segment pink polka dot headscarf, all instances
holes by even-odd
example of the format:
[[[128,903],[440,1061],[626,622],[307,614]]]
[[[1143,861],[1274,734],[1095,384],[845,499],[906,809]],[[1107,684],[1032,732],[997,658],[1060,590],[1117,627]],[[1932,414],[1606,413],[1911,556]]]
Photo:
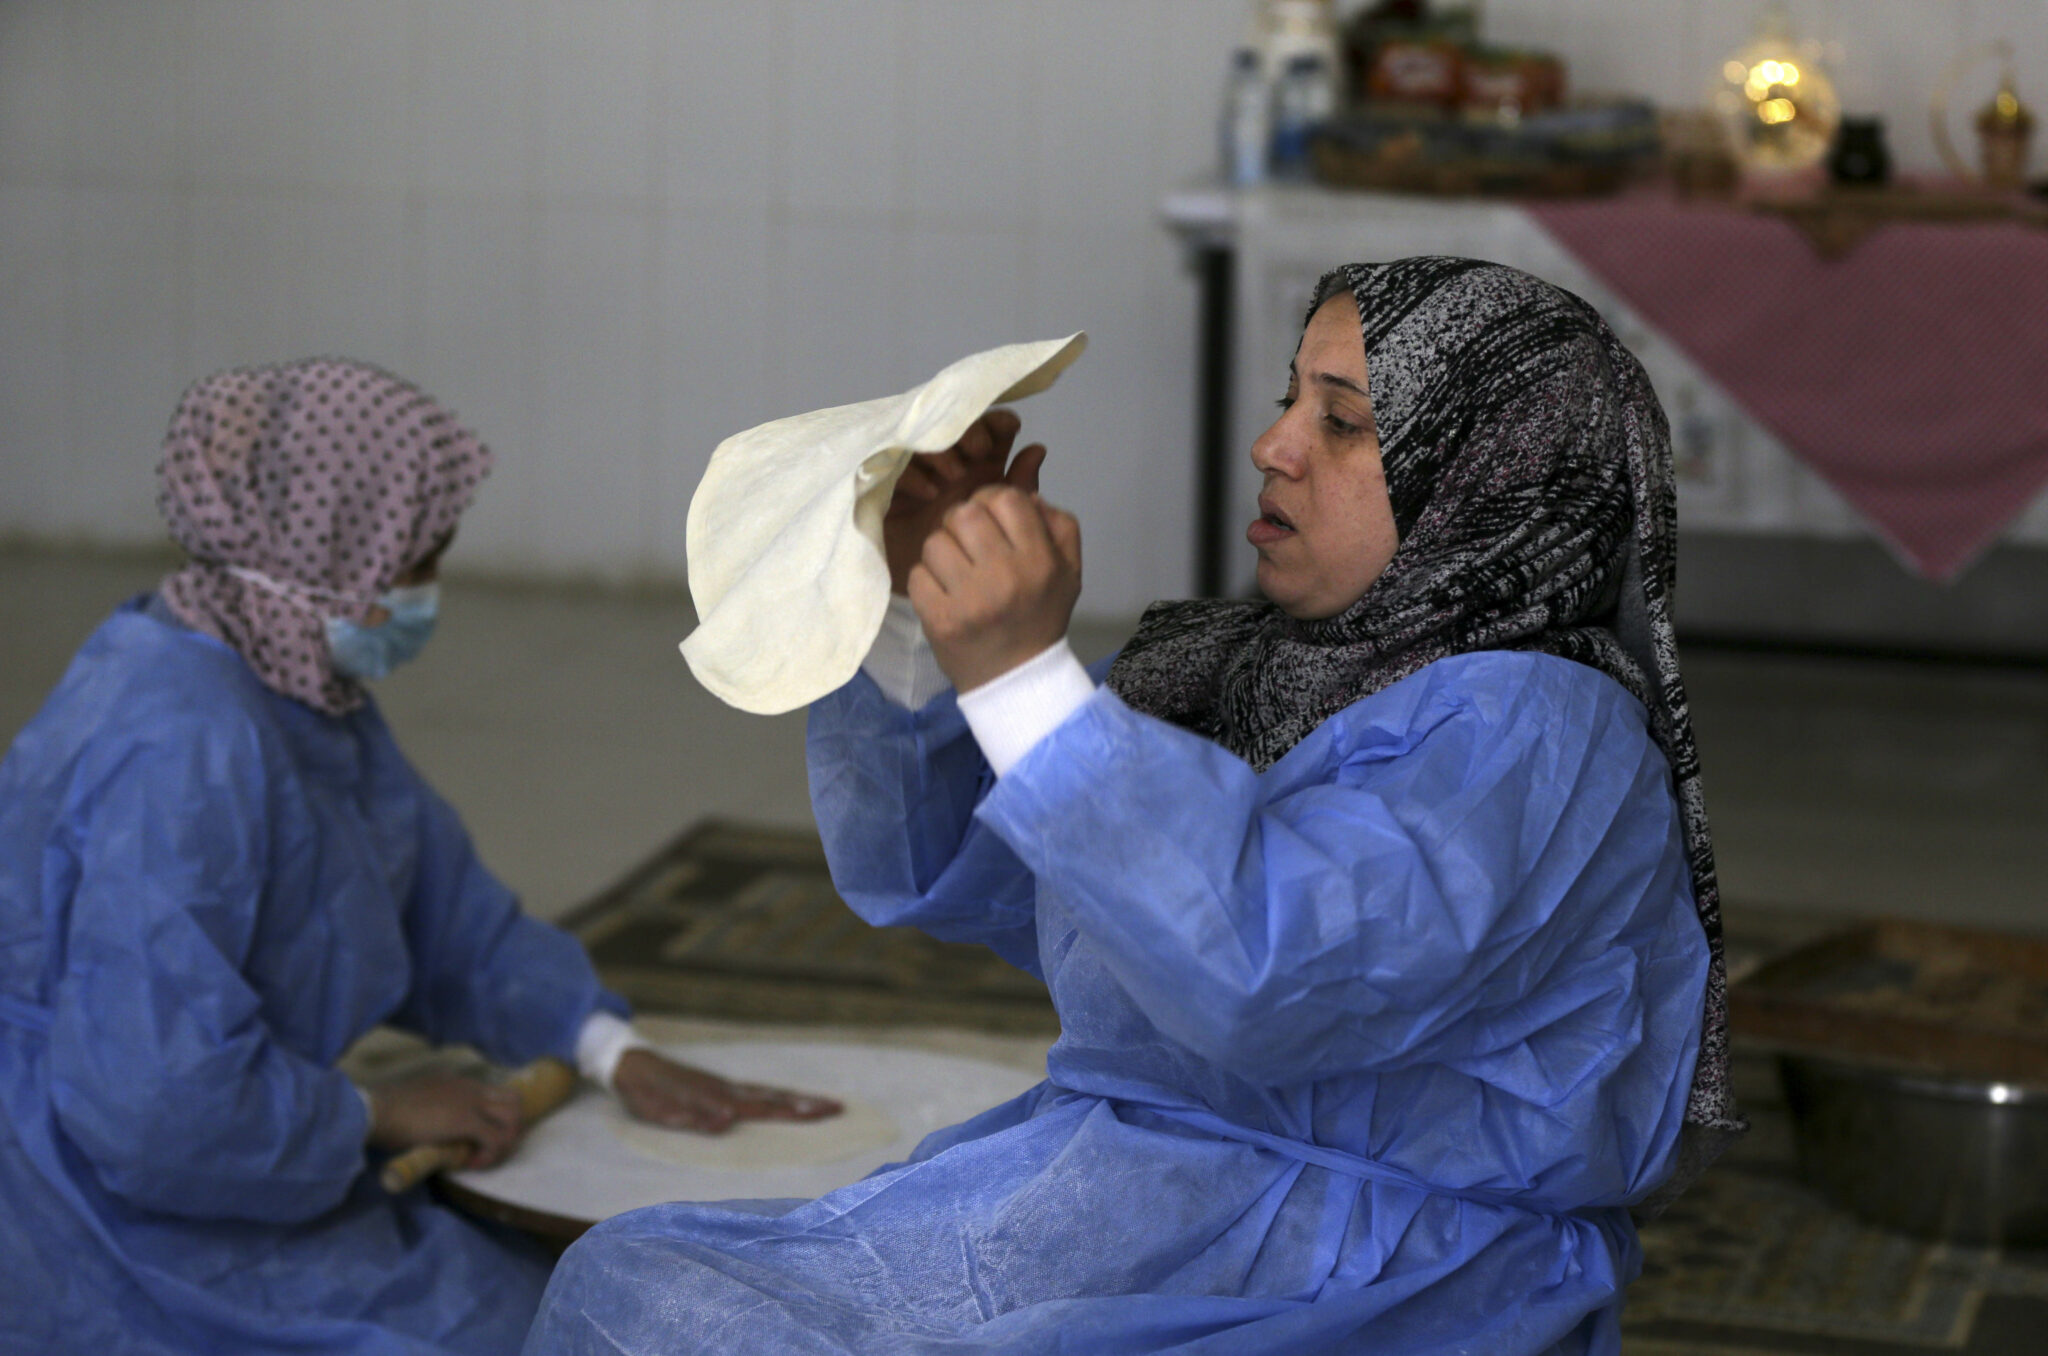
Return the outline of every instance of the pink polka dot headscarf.
[[[333,670],[324,633],[328,616],[362,620],[380,594],[445,541],[491,465],[490,451],[446,409],[408,382],[359,361],[325,358],[226,371],[196,382],[185,392],[166,436],[159,474],[159,507],[173,536],[193,560],[161,581],[160,596],[180,619],[236,648],[267,687],[329,714],[342,715],[365,702],[363,687]]]

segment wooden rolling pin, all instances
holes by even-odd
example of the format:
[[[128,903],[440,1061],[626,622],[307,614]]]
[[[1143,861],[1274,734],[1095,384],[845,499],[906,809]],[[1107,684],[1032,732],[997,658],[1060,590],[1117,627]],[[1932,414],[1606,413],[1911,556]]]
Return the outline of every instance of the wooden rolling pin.
[[[511,1074],[504,1084],[518,1093],[523,1125],[528,1128],[567,1102],[577,1089],[578,1073],[559,1059],[543,1058]],[[459,1170],[467,1164],[475,1147],[468,1141],[456,1141],[415,1147],[390,1159],[380,1171],[380,1182],[388,1193],[403,1193],[437,1172]]]

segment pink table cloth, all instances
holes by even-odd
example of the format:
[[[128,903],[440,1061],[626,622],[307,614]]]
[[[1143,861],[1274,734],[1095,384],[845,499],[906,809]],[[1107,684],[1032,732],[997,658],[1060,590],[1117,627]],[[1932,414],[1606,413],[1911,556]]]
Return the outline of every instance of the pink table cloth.
[[[1881,226],[1840,259],[1826,261],[1789,221],[1732,206],[1689,204],[1647,194],[1600,201],[1530,205],[1533,218],[1870,520],[1910,566],[1939,581],[1953,580],[2048,486],[2048,231],[2019,224],[1892,223]]]

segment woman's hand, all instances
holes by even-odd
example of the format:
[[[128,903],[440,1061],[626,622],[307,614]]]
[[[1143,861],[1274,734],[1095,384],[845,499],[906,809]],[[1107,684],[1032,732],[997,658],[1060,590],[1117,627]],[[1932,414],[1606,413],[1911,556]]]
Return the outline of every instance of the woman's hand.
[[[377,1149],[398,1152],[421,1145],[465,1141],[476,1147],[468,1167],[489,1167],[503,1160],[515,1148],[524,1131],[518,1094],[509,1088],[449,1074],[429,1074],[369,1090],[372,1116],[368,1142]]]
[[[613,1088],[629,1113],[641,1120],[666,1127],[715,1134],[724,1133],[740,1120],[763,1119],[809,1121],[836,1115],[844,1108],[832,1099],[746,1083],[731,1082],[706,1071],[671,1061],[643,1047],[622,1054],[613,1076]]]
[[[925,542],[921,560],[909,574],[908,591],[939,664],[960,693],[967,692],[1036,657],[1065,637],[1081,586],[1080,532],[1075,517],[1012,485],[986,486],[949,511]]]
[[[983,414],[952,449],[939,453],[915,454],[897,485],[882,526],[893,592],[906,595],[909,572],[919,561],[925,541],[950,510],[987,485],[1006,483],[1032,494],[1038,490],[1038,472],[1047,452],[1043,445],[1031,444],[1011,458],[1009,453],[1022,422],[1011,410],[998,408]]]

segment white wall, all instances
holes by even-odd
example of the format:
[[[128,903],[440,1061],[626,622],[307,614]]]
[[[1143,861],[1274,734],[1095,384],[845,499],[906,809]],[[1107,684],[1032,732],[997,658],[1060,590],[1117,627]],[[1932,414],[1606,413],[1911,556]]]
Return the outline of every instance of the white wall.
[[[1095,347],[1055,391],[1024,408],[1030,428],[1053,445],[1048,492],[1079,510],[1087,537],[1090,613],[1115,616],[1189,587],[1194,293],[1154,209],[1163,189],[1208,168],[1219,78],[1248,0],[0,0],[0,532],[121,543],[158,540],[151,471],[169,411],[187,380],[223,366],[319,352],[359,355],[410,376],[462,413],[500,452],[499,469],[466,522],[458,563],[522,573],[680,578],[686,500],[721,436],[783,413],[898,390],[973,347],[1088,328]],[[2048,5],[2038,0],[1805,0],[1794,19],[1848,49],[1852,102],[1881,105],[1906,164],[1931,164],[1920,108],[1940,68],[1963,40],[2008,33],[2022,43],[2024,92],[2048,106]],[[1489,0],[1489,32],[1565,52],[1581,89],[1633,89],[1689,103],[1755,12],[1729,0]]]

